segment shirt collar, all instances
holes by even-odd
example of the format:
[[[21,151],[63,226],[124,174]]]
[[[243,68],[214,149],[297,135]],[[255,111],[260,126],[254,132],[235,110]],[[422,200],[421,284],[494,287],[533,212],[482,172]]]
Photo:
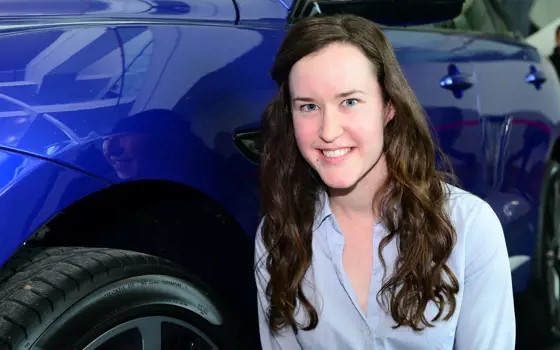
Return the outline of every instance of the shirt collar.
[[[328,195],[325,191],[321,191],[318,197],[316,204],[315,216],[313,228],[313,231],[317,230],[321,225],[328,217],[333,215],[330,206]]]
[[[315,217],[313,227],[313,231],[316,231],[326,219],[332,216],[334,219],[334,215],[331,209],[328,195],[325,191],[321,191],[318,197],[317,204],[316,202]],[[377,218],[375,225],[383,224],[381,218]]]

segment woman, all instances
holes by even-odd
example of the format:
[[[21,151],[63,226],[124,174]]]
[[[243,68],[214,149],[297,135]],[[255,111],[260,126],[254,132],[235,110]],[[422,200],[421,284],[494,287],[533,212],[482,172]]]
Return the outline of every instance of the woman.
[[[380,30],[370,21],[354,16],[306,18],[291,27],[276,57],[271,75],[281,89],[263,114],[263,150],[261,172],[263,219],[256,237],[256,279],[258,290],[260,332],[263,349],[415,349],[444,349],[501,350],[514,349],[515,333],[512,287],[508,256],[501,224],[490,206],[482,200],[446,182],[450,177],[436,169],[436,156],[425,114],[404,77],[390,45]]]

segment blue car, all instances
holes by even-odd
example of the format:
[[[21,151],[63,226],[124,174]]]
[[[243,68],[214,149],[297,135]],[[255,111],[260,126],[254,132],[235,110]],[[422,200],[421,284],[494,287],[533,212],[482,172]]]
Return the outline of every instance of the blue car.
[[[150,349],[258,349],[253,271],[253,241],[259,219],[258,178],[260,114],[278,89],[267,74],[288,26],[298,19],[318,13],[354,12],[379,22],[394,47],[407,78],[429,116],[437,140],[451,160],[463,188],[489,201],[503,224],[509,250],[519,321],[530,321],[531,337],[546,338],[560,330],[559,296],[560,182],[560,84],[552,65],[533,48],[515,37],[460,25],[462,0],[385,1],[213,0],[0,0],[0,315],[0,349]]]

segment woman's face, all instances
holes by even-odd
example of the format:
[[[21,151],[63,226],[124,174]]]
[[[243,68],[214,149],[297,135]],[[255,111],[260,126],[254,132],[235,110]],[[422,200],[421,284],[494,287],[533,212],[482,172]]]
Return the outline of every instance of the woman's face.
[[[359,48],[349,44],[335,43],[311,55],[305,57],[296,63],[290,72],[289,83],[294,130],[298,148],[305,159],[318,173],[326,185],[333,189],[349,189],[365,178],[376,177],[377,164],[385,167],[385,160],[383,156],[383,132],[386,124],[394,115],[393,109],[383,101],[381,89],[377,81],[372,64]]]

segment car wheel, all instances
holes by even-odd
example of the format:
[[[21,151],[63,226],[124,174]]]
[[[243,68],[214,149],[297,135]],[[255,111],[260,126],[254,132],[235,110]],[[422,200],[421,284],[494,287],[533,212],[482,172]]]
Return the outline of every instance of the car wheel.
[[[540,205],[539,228],[535,240],[535,248],[532,260],[532,274],[530,282],[526,290],[516,296],[516,314],[518,335],[517,344],[520,349],[532,349],[536,346],[544,346],[556,342],[560,334],[560,163],[551,159],[545,171]]]
[[[560,335],[560,163],[552,160],[547,172],[546,190],[543,195],[543,206],[541,250],[541,254],[542,260],[540,264],[543,282],[544,280],[546,310],[545,320],[551,335],[557,337]]]
[[[224,315],[218,303],[204,285],[177,266],[163,259],[135,252],[100,248],[41,248],[31,250],[24,249],[4,265],[0,279],[0,350],[32,349],[43,350],[58,349],[104,350],[121,349],[155,350],[186,349],[229,349],[234,347],[227,343],[229,334]]]

